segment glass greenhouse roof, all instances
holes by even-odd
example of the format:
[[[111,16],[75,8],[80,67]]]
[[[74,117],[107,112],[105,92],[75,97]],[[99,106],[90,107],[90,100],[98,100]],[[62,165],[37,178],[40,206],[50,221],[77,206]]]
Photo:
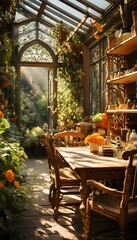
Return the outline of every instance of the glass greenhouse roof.
[[[78,33],[82,34],[88,30],[91,27],[90,22],[91,19],[95,21],[101,19],[105,11],[116,1],[110,0],[23,0],[23,2],[20,2],[20,6],[19,13],[25,17],[28,18],[36,19],[42,22],[48,26],[54,27],[53,26],[57,23],[61,22],[61,21],[65,24],[69,26],[73,29],[78,28]]]

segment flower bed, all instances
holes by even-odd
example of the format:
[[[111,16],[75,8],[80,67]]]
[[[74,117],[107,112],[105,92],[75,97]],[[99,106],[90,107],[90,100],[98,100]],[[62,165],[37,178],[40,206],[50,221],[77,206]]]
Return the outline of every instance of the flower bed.
[[[15,140],[11,142],[10,138],[6,137],[8,136],[3,134],[10,128],[10,125],[7,119],[3,118],[3,115],[0,111],[0,233],[4,232],[7,228],[12,222],[13,215],[16,213],[19,213],[25,209],[28,198],[28,190],[30,189],[29,185],[25,183],[25,178],[27,174],[27,169],[25,163],[26,158],[27,160],[27,156],[23,148],[21,147],[19,142]]]

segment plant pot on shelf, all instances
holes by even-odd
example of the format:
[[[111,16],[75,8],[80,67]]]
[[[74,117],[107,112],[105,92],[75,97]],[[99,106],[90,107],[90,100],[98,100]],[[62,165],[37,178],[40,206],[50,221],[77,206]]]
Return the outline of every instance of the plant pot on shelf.
[[[108,37],[108,48],[110,49],[114,47],[116,42],[116,37],[114,36],[110,37]]]
[[[0,88],[8,88],[10,85],[10,80],[6,79],[7,80],[3,79],[0,79]]]

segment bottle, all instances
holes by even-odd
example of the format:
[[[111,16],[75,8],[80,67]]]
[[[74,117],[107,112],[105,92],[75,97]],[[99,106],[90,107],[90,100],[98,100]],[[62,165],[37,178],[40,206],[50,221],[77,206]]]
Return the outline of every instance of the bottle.
[[[120,159],[122,158],[122,154],[123,150],[121,138],[120,136],[116,136],[115,138],[116,142],[116,150],[115,148],[116,152],[116,157]]]
[[[132,131],[130,135],[130,141],[129,141],[132,145],[133,143],[133,142],[137,140],[137,134],[135,129],[132,129]]]
[[[129,98],[127,101],[126,107],[127,109],[131,109],[131,102]]]
[[[115,138],[116,142],[116,147],[122,147],[122,143],[121,138],[120,136],[116,136]]]
[[[131,130],[129,128],[126,134],[126,142],[129,143],[130,139]]]

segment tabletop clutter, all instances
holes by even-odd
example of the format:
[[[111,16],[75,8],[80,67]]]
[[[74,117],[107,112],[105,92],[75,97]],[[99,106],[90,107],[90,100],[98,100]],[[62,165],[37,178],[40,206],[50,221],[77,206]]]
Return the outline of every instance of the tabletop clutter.
[[[121,137],[122,136],[116,136],[115,139],[115,153],[112,153],[118,158],[122,158],[122,153],[124,150],[128,150],[135,149],[137,148],[137,134],[135,129],[132,129],[132,132],[129,128],[126,135],[126,142],[122,142]]]
[[[94,151],[90,151],[92,152],[100,155],[107,156],[113,156],[117,158],[122,158],[122,155],[123,151],[127,150],[136,149],[137,147],[137,134],[135,129],[132,129],[132,132],[129,128],[127,131],[126,137],[126,141],[124,143],[122,140],[121,136],[115,136],[115,140],[113,140],[112,141],[111,136],[104,136],[104,137],[104,141],[102,142],[100,138],[98,142],[98,136],[95,136],[96,138],[92,138],[95,137],[92,135],[97,135],[97,133],[92,133],[94,134],[88,135],[85,139],[85,144],[87,144],[90,146],[90,150],[91,148],[91,146],[89,145],[93,144],[93,142],[97,144],[98,144],[98,149],[97,147]],[[103,137],[103,136],[99,136],[102,137]],[[92,140],[92,143],[91,142]],[[100,144],[101,143],[103,144]]]

